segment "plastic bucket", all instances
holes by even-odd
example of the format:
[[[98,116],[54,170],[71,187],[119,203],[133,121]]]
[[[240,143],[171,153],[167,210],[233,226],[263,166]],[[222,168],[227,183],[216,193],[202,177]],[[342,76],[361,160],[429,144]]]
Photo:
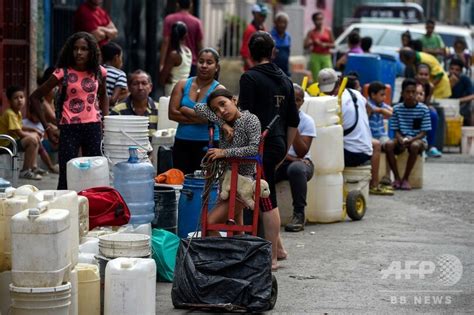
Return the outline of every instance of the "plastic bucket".
[[[177,210],[176,193],[174,188],[169,187],[165,187],[155,186],[154,189],[155,211],[155,217],[151,223],[153,228],[160,228],[176,234],[177,232]]]
[[[358,190],[362,193],[364,197],[366,202],[368,202],[369,194],[369,185],[371,178],[371,168],[370,164],[365,166],[351,167],[346,167],[343,172],[344,182],[346,192]]]
[[[67,283],[56,287],[40,288],[18,287],[10,285],[10,293],[12,300],[11,313],[15,315],[69,315],[69,311],[71,303],[71,283]]]
[[[100,253],[106,257],[112,258],[123,257],[142,257],[150,255],[150,236],[142,234],[122,233],[115,233],[113,234],[104,235],[99,237],[99,249]]]
[[[193,232],[200,228],[202,197],[204,191],[205,181],[204,177],[187,174],[185,179],[179,202],[178,211],[178,236],[181,238],[186,238],[189,232]],[[212,186],[209,198],[208,210],[211,210],[215,204],[217,199],[217,184]]]

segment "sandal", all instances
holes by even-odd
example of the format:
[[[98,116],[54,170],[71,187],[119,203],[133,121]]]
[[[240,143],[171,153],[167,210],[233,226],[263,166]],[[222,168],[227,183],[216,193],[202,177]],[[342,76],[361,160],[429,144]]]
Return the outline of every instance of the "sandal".
[[[369,189],[369,193],[375,195],[393,195],[394,193],[392,189],[383,187],[379,185],[378,187],[373,187]]]
[[[389,177],[385,175],[384,175],[380,181],[380,185],[385,186],[391,186],[392,183],[390,177]]]
[[[411,190],[412,188],[408,181],[409,180],[403,180],[401,184],[400,189],[405,190]]]
[[[392,184],[393,189],[400,189],[401,187],[401,180],[394,180]]]

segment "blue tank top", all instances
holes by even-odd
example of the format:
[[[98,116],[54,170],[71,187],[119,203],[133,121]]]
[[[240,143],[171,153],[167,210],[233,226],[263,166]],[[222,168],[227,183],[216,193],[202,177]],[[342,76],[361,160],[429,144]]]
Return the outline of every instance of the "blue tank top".
[[[185,124],[179,123],[175,137],[181,139],[186,140],[205,141],[209,140],[208,124]],[[184,88],[183,95],[181,102],[181,106],[185,106],[193,109],[197,102],[194,101],[189,98],[189,94],[192,83],[195,77],[192,77],[187,80]],[[214,79],[206,94],[198,103],[206,103],[209,95],[220,83]],[[214,141],[217,141],[219,136],[219,130],[216,124],[214,135]]]

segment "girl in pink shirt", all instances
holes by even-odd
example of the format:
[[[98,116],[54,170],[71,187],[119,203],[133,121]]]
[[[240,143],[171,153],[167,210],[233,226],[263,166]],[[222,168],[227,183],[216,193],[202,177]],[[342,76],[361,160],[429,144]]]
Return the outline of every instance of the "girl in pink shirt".
[[[108,114],[108,102],[105,83],[106,71],[100,64],[100,51],[96,40],[91,34],[84,32],[79,32],[72,35],[63,46],[54,72],[49,79],[34,91],[30,97],[31,108],[36,111],[51,141],[57,141],[59,136],[59,161],[60,171],[58,189],[67,189],[66,164],[71,159],[77,157],[81,148],[83,156],[96,156],[101,155],[100,146],[102,134],[101,127],[101,111],[104,116]],[[53,124],[48,124],[43,111],[40,100],[56,86],[60,87],[60,94],[65,96],[60,105],[55,103],[60,133]],[[63,95],[62,88],[66,88]]]

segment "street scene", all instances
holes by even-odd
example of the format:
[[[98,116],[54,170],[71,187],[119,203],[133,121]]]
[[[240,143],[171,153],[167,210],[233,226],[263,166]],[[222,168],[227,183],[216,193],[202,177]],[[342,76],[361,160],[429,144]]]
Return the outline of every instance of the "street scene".
[[[474,5],[469,1],[427,0],[400,2],[319,0],[165,0],[161,1],[95,0],[0,1],[0,314],[131,314],[240,312],[284,314],[468,314],[474,311],[474,228],[474,128],[472,70]]]

